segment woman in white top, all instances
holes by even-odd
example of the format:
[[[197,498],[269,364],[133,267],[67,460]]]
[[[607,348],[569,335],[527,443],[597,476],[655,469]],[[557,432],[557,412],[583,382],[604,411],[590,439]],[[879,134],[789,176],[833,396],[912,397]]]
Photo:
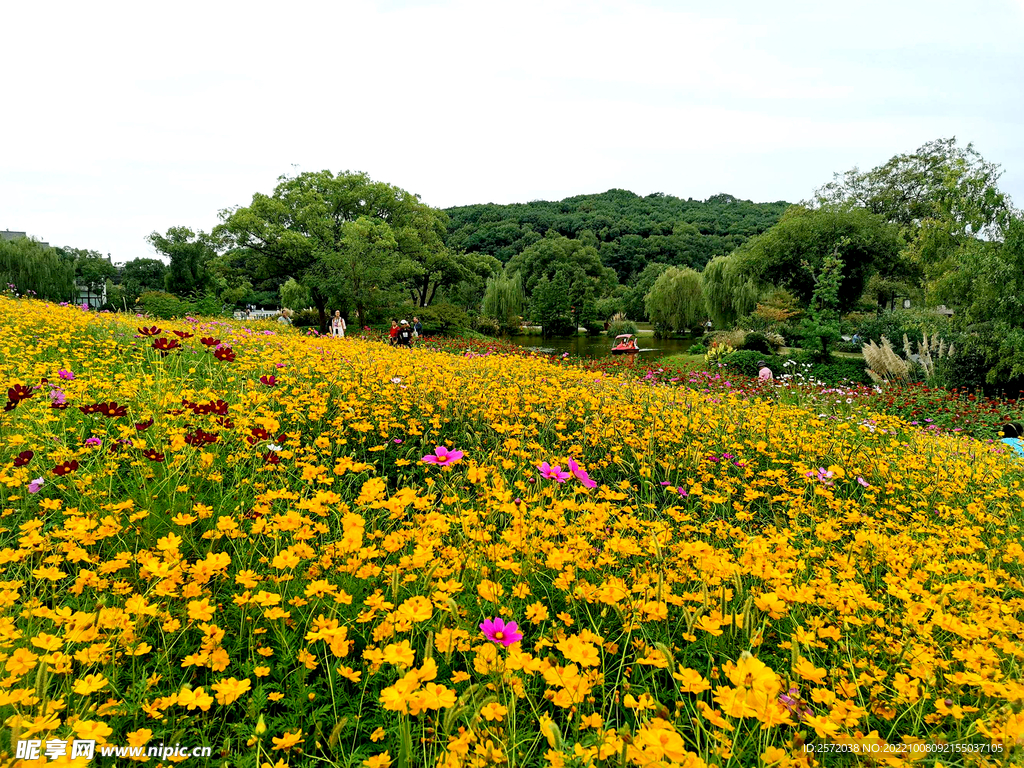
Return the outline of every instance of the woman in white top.
[[[332,319],[332,336],[344,338],[346,326],[344,319],[340,316],[340,311],[336,310]]]

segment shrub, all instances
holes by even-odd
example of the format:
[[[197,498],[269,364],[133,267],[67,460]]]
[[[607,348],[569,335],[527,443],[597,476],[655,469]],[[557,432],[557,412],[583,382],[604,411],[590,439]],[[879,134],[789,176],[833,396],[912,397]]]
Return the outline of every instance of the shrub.
[[[693,355],[702,355],[707,353],[707,347],[702,340],[699,340],[694,343],[686,350],[686,354]]]
[[[400,317],[411,320],[414,315],[419,317],[426,334],[441,333],[449,333],[457,329],[469,329],[472,324],[467,312],[458,306],[446,303],[440,303],[428,307],[410,308],[404,308]]]
[[[767,354],[772,354],[775,350],[764,333],[756,331],[746,333],[743,340],[741,349],[746,350],[750,350]]]
[[[182,317],[188,313],[189,305],[182,301],[175,295],[161,291],[148,291],[139,296],[138,307],[146,314],[154,318],[167,319]]]
[[[609,326],[608,335],[613,338],[621,334],[636,334],[638,329],[636,323],[620,316],[612,319]]]
[[[758,363],[764,361],[776,376],[782,372],[783,359],[777,356],[749,349],[735,351],[726,358],[726,362],[729,368],[744,375],[755,377],[760,373]]]
[[[496,337],[502,334],[502,329],[496,319],[485,315],[480,315],[473,319],[473,330],[479,334],[489,337]]]
[[[308,308],[295,311],[291,314],[292,325],[295,327],[314,327],[319,328],[319,312],[315,309]]]

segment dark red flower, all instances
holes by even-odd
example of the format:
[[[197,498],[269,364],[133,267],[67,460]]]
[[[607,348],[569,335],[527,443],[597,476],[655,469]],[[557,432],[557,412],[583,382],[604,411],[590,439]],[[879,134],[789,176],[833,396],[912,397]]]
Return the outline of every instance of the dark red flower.
[[[153,462],[159,463],[163,463],[165,459],[165,454],[157,451],[153,449],[148,449],[143,452],[143,456],[149,460]]]
[[[176,330],[172,332],[177,336],[182,339],[187,339],[193,337],[194,334],[182,331]]]
[[[215,347],[220,345],[221,341],[213,337],[203,337],[199,340],[202,344],[208,347]]]
[[[197,415],[215,414],[221,416],[226,416],[228,412],[228,404],[219,398],[218,400],[206,403],[193,405],[193,412]]]
[[[32,397],[34,393],[29,387],[20,384],[16,384],[8,389],[8,398],[10,402],[16,405],[23,400],[26,400]]]
[[[260,377],[259,381],[266,386],[271,387],[276,386],[277,380],[274,375],[265,375]]]
[[[223,428],[228,429],[233,429],[235,425],[233,420],[227,417],[221,417],[216,420],[217,424]]]
[[[150,327],[139,327],[138,330],[141,335],[149,337],[150,336],[157,336],[161,334],[162,330],[154,325]]]
[[[79,406],[79,410],[84,414],[89,415],[99,412],[101,404],[93,404],[89,405]]]
[[[80,464],[75,460],[70,460],[57,465],[53,468],[52,472],[59,476],[63,476],[69,474],[78,470]]]
[[[122,417],[127,415],[127,407],[120,405],[115,402],[109,402],[105,403],[101,403],[97,405],[97,412],[109,418]]]
[[[146,420],[135,424],[134,426],[137,431],[145,431],[153,425],[154,421],[152,418]]]
[[[224,346],[226,347],[218,347],[213,354],[219,360],[227,362],[232,362],[237,358],[231,347]]]
[[[165,414],[176,416],[183,414],[185,412],[184,409],[169,409],[165,411]]]
[[[280,458],[275,451],[267,451],[264,457],[265,463],[270,464],[277,464],[280,462]]]
[[[34,455],[34,452],[29,449],[18,454],[13,463],[15,467],[21,467],[26,465],[30,462]]]
[[[17,406],[17,402],[10,400],[8,400],[5,404],[4,408],[4,412],[9,412],[14,410]]]
[[[252,436],[245,438],[250,445],[253,445],[261,441],[269,440],[270,435],[263,427],[255,427],[250,430]]]
[[[181,346],[179,341],[175,339],[167,339],[162,337],[155,340],[151,347],[161,353],[161,356],[167,356],[169,352],[180,348]]]
[[[205,445],[216,443],[219,437],[215,434],[207,432],[201,428],[197,428],[194,432],[187,433],[184,439],[187,444],[196,447],[201,447]]]

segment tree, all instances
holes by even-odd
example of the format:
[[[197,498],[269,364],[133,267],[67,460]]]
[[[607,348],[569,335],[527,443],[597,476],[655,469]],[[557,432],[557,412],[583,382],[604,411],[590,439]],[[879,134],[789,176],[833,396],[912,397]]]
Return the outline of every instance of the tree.
[[[75,269],[73,260],[62,256],[57,249],[45,246],[32,238],[23,237],[12,240],[0,240],[0,289],[6,290],[8,285],[13,285],[16,292],[23,295],[33,295],[38,298],[51,301],[64,301],[78,299],[75,284]]]
[[[801,329],[804,340],[804,347],[815,354],[820,361],[827,362],[831,356],[830,347],[841,338],[840,321],[840,286],[843,280],[844,264],[839,254],[845,242],[837,243],[832,253],[825,258],[817,271],[805,261],[802,266],[811,274],[814,289],[807,313],[801,324]]]
[[[628,318],[638,321],[643,321],[648,319],[646,304],[646,297],[657,280],[664,272],[670,268],[669,264],[658,262],[653,262],[646,265],[626,290],[623,299],[623,310]]]
[[[186,227],[170,227],[164,236],[154,231],[146,239],[158,252],[168,257],[170,262],[165,278],[165,290],[179,296],[197,296],[214,288],[214,280],[209,268],[210,262],[218,256],[220,245],[218,238],[202,231],[194,232]]]
[[[647,313],[657,330],[675,333],[698,326],[705,317],[705,302],[700,274],[689,268],[670,267],[657,278],[645,299]]]
[[[572,317],[572,307],[569,296],[569,284],[565,271],[560,271],[555,274],[554,279],[550,280],[545,276],[541,277],[534,290],[531,299],[531,313],[535,321],[541,325],[543,336],[559,336],[566,335],[574,329]]]
[[[98,297],[104,295],[106,282],[117,275],[117,270],[107,257],[95,251],[66,247],[62,249],[65,254],[74,258],[75,272],[75,279],[78,286],[86,289],[87,299],[91,301],[94,295]]]
[[[596,249],[591,245],[585,245],[582,241],[567,238],[550,230],[547,236],[533,244],[509,261],[508,270],[521,273],[526,294],[530,297],[543,277],[552,280],[557,272],[572,266],[577,266],[593,285],[596,296],[602,296],[608,293],[617,283],[615,272],[603,265]]]
[[[292,277],[279,288],[281,298],[282,306],[292,309],[300,309],[310,306],[312,300],[309,289],[296,281]]]
[[[167,267],[160,259],[144,258],[138,258],[128,262],[121,266],[119,271],[121,295],[126,305],[133,305],[144,291],[164,290]]]
[[[741,317],[754,311],[762,295],[771,290],[768,286],[763,286],[756,273],[756,265],[747,250],[740,249],[728,256],[719,256],[708,263],[701,275],[706,311],[717,328],[729,328]]]
[[[503,333],[512,333],[519,329],[525,301],[521,278],[518,272],[510,275],[506,272],[494,276],[488,279],[482,305],[482,314],[495,320]]]
[[[417,196],[397,187],[372,180],[364,173],[340,172],[335,174],[327,170],[280,177],[272,195],[254,194],[251,205],[223,211],[217,232],[225,235],[238,248],[259,256],[262,275],[283,277],[290,276],[310,290],[313,305],[317,308],[322,331],[326,329],[326,308],[328,301],[350,301],[356,306],[361,323],[366,321],[366,313],[419,279],[420,294],[428,302],[438,284],[452,278],[454,272],[438,253],[445,224],[441,213],[420,202]]]

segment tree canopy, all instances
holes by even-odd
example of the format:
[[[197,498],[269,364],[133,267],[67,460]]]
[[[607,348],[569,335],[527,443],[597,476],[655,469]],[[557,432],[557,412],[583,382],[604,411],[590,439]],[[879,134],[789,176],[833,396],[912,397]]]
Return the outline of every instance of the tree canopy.
[[[11,240],[0,240],[0,289],[6,290],[10,284],[20,294],[34,295],[41,299],[53,301],[65,301],[77,299],[75,283],[75,267],[73,259],[64,257],[57,249],[46,246],[33,238],[22,237]]]

